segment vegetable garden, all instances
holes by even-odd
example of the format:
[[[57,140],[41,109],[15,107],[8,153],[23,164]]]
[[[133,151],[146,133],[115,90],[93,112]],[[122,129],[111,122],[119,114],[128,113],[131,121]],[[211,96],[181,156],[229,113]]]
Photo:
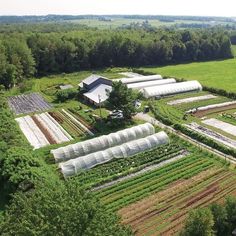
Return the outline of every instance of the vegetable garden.
[[[236,187],[235,185],[236,175],[224,168],[218,167],[212,167],[188,179],[182,179],[171,184],[164,190],[158,192],[136,203],[130,205],[119,210],[119,213],[122,217],[123,223],[131,225],[131,226],[136,233],[136,235],[175,235],[180,230],[185,219],[190,210],[196,208],[206,206],[214,202],[223,200],[226,195],[236,193]]]

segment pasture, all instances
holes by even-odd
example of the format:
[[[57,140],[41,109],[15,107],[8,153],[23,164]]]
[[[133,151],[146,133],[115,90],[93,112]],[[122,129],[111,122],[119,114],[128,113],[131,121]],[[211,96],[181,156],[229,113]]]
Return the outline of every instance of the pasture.
[[[229,92],[236,92],[236,59],[227,59],[229,60],[216,61],[204,62],[190,63],[186,64],[172,65],[160,67],[145,67],[143,68],[145,71],[159,74],[170,77],[183,78],[187,80],[198,80],[202,85],[206,86],[225,90]]]

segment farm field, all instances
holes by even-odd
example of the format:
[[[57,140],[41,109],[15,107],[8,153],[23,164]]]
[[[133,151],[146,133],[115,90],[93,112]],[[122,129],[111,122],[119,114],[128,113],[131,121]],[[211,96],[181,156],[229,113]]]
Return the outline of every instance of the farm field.
[[[102,29],[113,29],[124,26],[130,25],[131,23],[142,24],[147,19],[138,19],[118,18],[119,17],[112,18],[112,15],[111,17],[107,17],[112,20],[110,21],[104,21],[96,19],[88,19],[70,20],[69,22],[81,24],[86,25],[90,27],[96,27]],[[183,24],[181,23],[188,24],[210,24],[210,22],[199,21],[195,20],[177,20],[170,22],[161,21],[156,19],[149,19],[148,22],[151,26],[156,27],[161,27],[166,26],[164,27],[172,26],[176,24]],[[225,24],[226,24],[226,22],[220,22],[218,23]]]
[[[136,235],[174,235],[179,232],[188,213],[192,209],[206,206],[213,202],[222,201],[227,194],[236,194],[236,185],[235,187],[236,174],[219,167],[209,167],[209,168],[187,179],[181,179],[170,184],[164,189],[126,207],[120,208],[119,213],[122,218],[122,222],[131,226]]]
[[[37,114],[32,116],[28,116],[17,118],[16,119],[22,131],[29,142],[32,146],[36,149],[52,144],[58,144],[71,141],[73,139],[63,128],[50,114],[46,112],[47,113]]]
[[[182,103],[174,105],[170,105],[167,103],[178,101],[181,99],[189,99],[198,97],[211,95],[210,93],[204,92],[199,92],[195,93],[190,93],[173,96],[167,97],[160,100],[152,100],[151,104],[156,112],[164,117],[168,118],[170,120],[175,123],[184,123],[197,122],[201,119],[190,114],[186,116],[185,113],[189,110],[204,106],[206,106],[214,104],[222,103],[231,101],[231,100],[225,97],[219,96],[218,95],[215,97],[210,99],[185,103]],[[147,104],[149,104],[148,101]]]
[[[227,90],[229,92],[235,92],[236,88],[236,63],[235,59],[229,59],[227,60],[217,61],[203,62],[193,63],[174,65],[160,67],[154,68],[156,67],[149,67],[143,68],[145,71],[160,74],[164,76],[170,77],[183,78],[187,80],[198,80],[202,85],[215,88]]]
[[[95,188],[97,197],[103,202],[109,211],[117,211],[122,218],[122,222],[131,226],[136,235],[173,235],[180,230],[189,210],[202,206],[206,206],[215,201],[222,201],[228,195],[232,195],[236,194],[236,175],[235,171],[230,170],[229,166],[224,164],[224,161],[220,161],[205,152],[198,150],[192,146],[172,137],[171,150],[167,151],[174,154],[175,150],[188,150],[189,153],[176,161],[144,173],[125,180],[111,185],[104,185],[104,188]],[[118,178],[116,175],[112,177],[113,168],[109,168],[113,165],[120,166],[118,161],[96,168],[87,173],[88,177],[83,173],[75,178],[89,186],[98,186]],[[152,156],[156,163],[167,159],[171,159],[171,155],[159,158],[160,152],[166,147],[163,147],[143,154],[146,160]],[[105,178],[97,182],[96,173],[98,177],[102,174]],[[130,166],[126,167],[126,163],[122,163],[123,165],[119,169],[129,169]],[[129,162],[143,160],[136,156],[137,157]],[[137,166],[143,167],[140,162]],[[120,172],[120,176],[123,176],[123,172]],[[105,176],[110,174],[111,177]]]
[[[96,167],[85,172],[79,173],[75,178],[80,182],[84,184],[84,186],[91,187],[95,187],[103,184],[108,183],[113,180],[119,179],[120,177],[127,176],[133,173],[135,173],[147,167],[159,164],[164,161],[169,160],[183,153],[185,150],[184,146],[179,143],[174,141],[176,139],[172,139],[171,145],[166,145],[135,155],[128,158],[115,160]]]

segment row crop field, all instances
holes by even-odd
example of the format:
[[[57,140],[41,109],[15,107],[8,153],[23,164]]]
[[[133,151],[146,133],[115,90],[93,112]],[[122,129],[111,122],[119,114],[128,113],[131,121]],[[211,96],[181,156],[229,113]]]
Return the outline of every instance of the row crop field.
[[[197,116],[189,115],[186,118],[185,114],[187,111],[197,109],[197,108],[227,102],[231,102],[231,100],[225,97],[219,96],[215,96],[211,94],[204,92],[200,92],[198,93],[190,93],[173,96],[167,97],[160,100],[153,100],[151,104],[152,104],[153,109],[159,114],[175,123],[183,123],[196,122],[200,119]],[[209,97],[209,99],[199,100],[196,99],[200,97],[200,98],[205,97]],[[186,98],[188,102],[180,102],[186,100]],[[193,100],[191,101],[188,100]]]
[[[68,110],[63,109],[60,111],[55,111],[49,112],[50,115],[61,124],[64,128],[69,131],[74,138],[79,137],[87,135],[87,134],[93,136],[93,132],[89,130],[93,128],[85,121],[78,116],[79,115],[74,114]]]
[[[92,136],[94,135],[90,129],[91,127],[82,119],[78,115],[74,114],[68,110],[63,109],[60,111],[52,111],[44,113],[39,114],[35,114],[31,116],[27,116],[16,118],[16,122],[17,121],[23,133],[31,145],[36,149],[47,146],[51,144],[59,144],[64,142],[68,142],[74,139],[74,138],[83,137],[87,135]]]
[[[128,158],[122,159],[118,159],[96,167],[87,171],[84,171],[77,175],[75,178],[86,187],[92,187],[99,186],[110,181],[118,179],[123,176],[127,176],[133,173],[135,173],[147,167],[153,166],[176,157],[184,152],[184,147],[177,143],[172,143],[171,145],[167,145],[156,148],[133,156]]]
[[[31,145],[36,149],[52,144],[58,144],[71,141],[73,138],[67,132],[50,114],[46,112],[41,114],[36,114],[32,116],[28,116],[17,118],[16,119],[23,133]]]
[[[149,195],[161,190],[169,184],[175,181],[189,178],[209,168],[214,166],[214,162],[209,159],[205,159],[200,155],[195,154],[188,156],[177,162],[172,163],[154,171],[152,171],[144,175],[139,176],[128,181],[126,181],[106,189],[97,193],[98,197],[102,199],[102,202],[106,204],[109,210],[117,210],[121,208],[137,201]]]
[[[118,211],[122,218],[122,222],[131,226],[136,235],[173,235],[180,230],[187,214],[190,210],[197,207],[209,205],[210,203],[223,200],[225,196],[236,193],[236,174],[214,158],[204,152],[192,150],[191,153],[184,157],[166,165],[126,180],[96,191],[96,195],[105,205],[109,211]]]
[[[192,209],[209,205],[210,203],[223,200],[226,195],[231,194],[235,194],[236,190],[235,182],[236,180],[236,175],[222,168],[218,168],[212,167],[188,179],[183,179],[174,183],[169,185],[166,189],[156,193],[136,203],[130,205],[119,210],[119,213],[122,217],[123,223],[131,225],[136,235],[175,235],[181,228],[188,212]]]

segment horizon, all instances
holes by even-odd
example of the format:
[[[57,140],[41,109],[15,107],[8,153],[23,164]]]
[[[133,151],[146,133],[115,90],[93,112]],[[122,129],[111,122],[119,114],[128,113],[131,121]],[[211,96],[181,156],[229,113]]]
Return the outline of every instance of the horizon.
[[[86,0],[86,2],[81,0],[61,0],[56,2],[44,0],[39,1],[31,0],[24,0],[20,1],[14,0],[0,0],[1,5],[0,14],[2,16],[34,16],[57,15],[72,15],[76,16],[85,15],[147,15],[182,16],[216,17],[236,17],[234,9],[235,3],[233,0],[228,0],[216,2],[212,0],[201,0],[197,1],[189,0],[181,0],[173,2],[173,0],[166,0],[165,2],[149,0],[137,2],[133,0]]]

